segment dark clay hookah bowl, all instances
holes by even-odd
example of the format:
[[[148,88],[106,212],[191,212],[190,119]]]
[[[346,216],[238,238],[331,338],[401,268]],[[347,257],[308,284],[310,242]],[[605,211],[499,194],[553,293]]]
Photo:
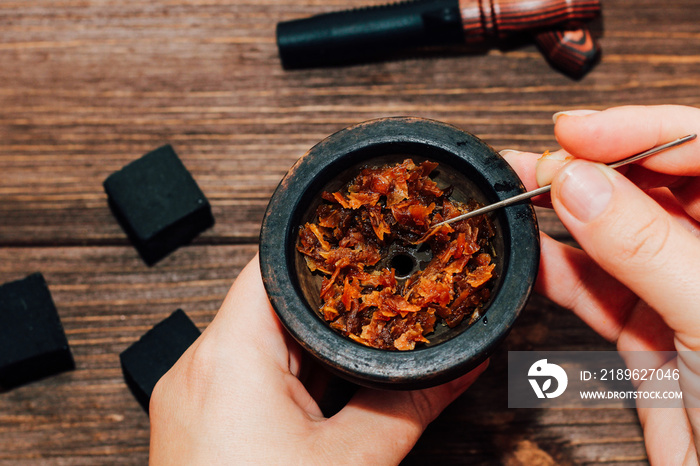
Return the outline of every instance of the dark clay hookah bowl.
[[[473,135],[450,125],[426,119],[401,117],[372,120],[339,131],[319,143],[298,160],[282,180],[271,199],[263,220],[260,239],[260,260],[263,279],[270,301],[282,323],[303,348],[339,375],[358,384],[375,388],[406,389],[424,388],[448,381],[464,374],[486,359],[506,336],[528,299],[537,274],[539,257],[539,233],[533,205],[527,201],[490,213],[496,234],[492,241],[496,266],[491,297],[481,318],[470,326],[466,321],[454,328],[438,324],[434,333],[427,335],[430,343],[405,352],[381,350],[363,346],[334,331],[317,312],[321,302],[319,295],[322,277],[309,271],[302,256],[296,249],[300,226],[313,219],[316,209],[321,202],[320,192],[338,190],[358,174],[361,167],[400,162],[409,157],[417,163],[427,159],[440,163],[431,178],[442,188],[454,186],[452,198],[459,201],[475,199],[483,204],[491,203],[525,192],[524,187],[515,172],[492,148]],[[421,266],[422,258],[419,252],[391,248],[383,263],[409,273]]]

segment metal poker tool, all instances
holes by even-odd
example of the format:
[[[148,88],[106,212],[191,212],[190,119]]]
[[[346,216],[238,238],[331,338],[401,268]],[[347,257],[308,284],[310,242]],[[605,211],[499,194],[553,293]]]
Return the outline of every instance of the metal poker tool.
[[[531,198],[551,191],[551,184],[500,201],[469,212],[447,220],[437,223],[430,228],[429,232],[444,225],[467,219],[476,216],[484,214]],[[612,168],[616,168],[637,161],[673,147],[677,146],[696,139],[697,134],[691,134],[686,136],[664,144],[660,145],[648,150],[616,162],[606,165]]]

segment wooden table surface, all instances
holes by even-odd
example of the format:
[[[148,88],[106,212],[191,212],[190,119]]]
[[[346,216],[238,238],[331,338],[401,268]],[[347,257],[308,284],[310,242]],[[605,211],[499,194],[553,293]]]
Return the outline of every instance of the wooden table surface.
[[[558,147],[552,135],[551,113],[570,108],[601,108],[625,104],[700,104],[700,10],[696,0],[604,0],[601,43],[605,53],[601,64],[585,78],[576,82],[550,69],[534,46],[526,44],[472,54],[460,51],[353,67],[289,72],[281,69],[273,36],[276,22],[379,1],[299,0],[1,0],[0,5],[0,283],[41,271],[48,281],[77,363],[76,370],[0,394],[0,464],[146,464],[148,456],[148,418],[124,385],[117,354],[179,306],[202,328],[213,318],[231,282],[256,251],[259,226],[267,201],[282,176],[300,155],[324,137],[350,124],[381,116],[410,115],[438,119],[466,129],[498,149],[513,148],[541,151]],[[613,348],[569,312],[535,295],[483,378],[432,424],[404,463],[409,464],[646,464],[646,455],[635,410],[507,410],[505,390],[507,350],[568,350]],[[111,173],[147,151],[171,142],[213,205],[216,226],[151,268],[142,262],[109,212],[101,182]],[[539,211],[541,228],[562,240],[570,239],[551,212]]]

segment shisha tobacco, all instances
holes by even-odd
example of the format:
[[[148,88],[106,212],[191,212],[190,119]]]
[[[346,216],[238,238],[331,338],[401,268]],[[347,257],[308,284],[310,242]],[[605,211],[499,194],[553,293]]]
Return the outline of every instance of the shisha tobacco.
[[[300,227],[298,249],[303,255],[310,270],[324,275],[320,294],[323,303],[318,313],[337,331],[357,342],[371,347],[389,350],[413,350],[417,344],[430,342],[425,336],[433,332],[438,321],[454,328],[466,318],[470,324],[478,319],[491,292],[489,285],[494,274],[490,240],[494,235],[494,228],[487,216],[481,216],[431,230],[432,225],[480,207],[474,199],[464,204],[451,199],[451,188],[442,189],[428,176],[438,167],[437,163],[426,161],[416,165],[410,158],[401,163],[364,169],[339,192],[322,192],[323,203],[317,208],[314,220]],[[431,257],[427,265],[403,278],[396,271],[402,265],[383,261],[392,246],[406,250],[429,247]]]

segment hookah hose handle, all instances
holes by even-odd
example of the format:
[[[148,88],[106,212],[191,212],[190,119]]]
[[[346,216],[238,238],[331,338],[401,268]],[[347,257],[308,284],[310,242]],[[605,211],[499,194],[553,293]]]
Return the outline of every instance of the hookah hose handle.
[[[534,35],[535,41],[542,53],[552,66],[558,69],[568,76],[575,78],[580,78],[593,68],[600,58],[601,52],[600,46],[586,27],[566,29],[556,29],[539,32]]]
[[[502,40],[514,35],[551,29],[558,26],[565,27],[572,24],[579,24],[597,17],[600,13],[600,0],[533,0],[529,1],[517,0],[459,0],[459,4],[465,36],[465,40],[469,43],[477,43],[492,39]]]
[[[283,67],[288,68],[301,68],[355,63],[390,55],[399,51],[431,46],[466,43],[473,44],[502,39],[513,35],[549,29],[560,25],[577,24],[591,19],[598,15],[600,10],[599,0],[412,0],[396,3],[323,14],[301,19],[283,22],[277,24],[277,43]]]
[[[413,0],[398,3],[360,8],[317,15],[307,18],[278,23],[276,34],[280,57],[284,68],[300,68],[355,63],[389,55],[398,51],[434,45],[443,45],[463,42],[462,24],[457,0]]]

